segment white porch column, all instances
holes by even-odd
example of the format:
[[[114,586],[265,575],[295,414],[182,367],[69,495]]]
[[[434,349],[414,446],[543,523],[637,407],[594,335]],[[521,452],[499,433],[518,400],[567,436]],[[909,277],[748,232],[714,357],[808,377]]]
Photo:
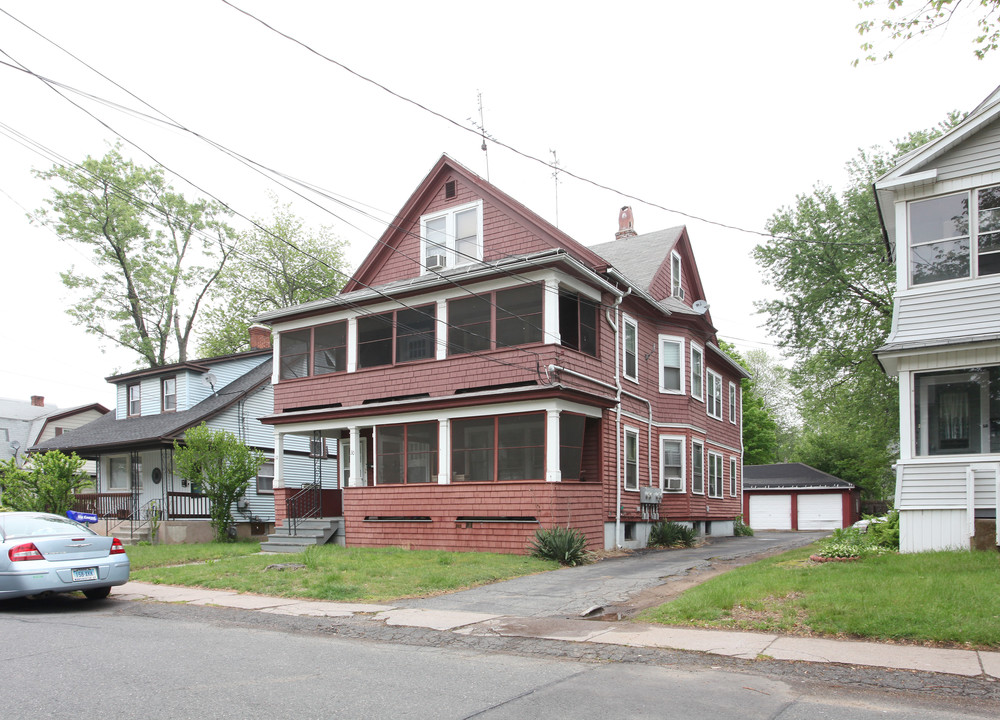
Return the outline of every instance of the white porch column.
[[[437,479],[438,484],[450,484],[451,473],[450,432],[450,419],[440,419],[439,424],[438,451],[438,461],[439,469]]]
[[[561,482],[560,452],[560,414],[558,410],[546,410],[545,462],[547,482]]]
[[[437,360],[443,360],[447,359],[448,332],[447,305],[447,301],[442,299],[437,301],[436,306],[436,352],[435,356]]]
[[[543,297],[543,319],[544,343],[559,344],[561,340],[559,329],[559,283],[553,278],[545,279]]]
[[[350,441],[350,473],[349,486],[354,487],[358,487],[363,485],[362,465],[362,459],[360,455],[360,433],[358,425],[349,427]]]
[[[283,461],[284,433],[279,431],[275,427],[274,438],[275,442],[273,463],[274,469],[273,488],[284,488],[283,473]]]
[[[353,316],[348,319],[347,330],[347,372],[355,372],[357,368],[357,318]],[[352,441],[352,453],[355,446]]]

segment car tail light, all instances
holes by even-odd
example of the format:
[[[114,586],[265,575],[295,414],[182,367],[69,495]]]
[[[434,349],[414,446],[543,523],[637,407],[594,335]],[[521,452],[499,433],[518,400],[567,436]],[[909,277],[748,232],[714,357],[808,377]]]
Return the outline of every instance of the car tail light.
[[[125,550],[123,545],[121,541],[117,538],[113,538],[112,545],[110,550],[109,555],[124,554]]]
[[[24,561],[41,560],[45,559],[34,544],[29,542],[12,547],[8,552],[8,556],[11,562]]]

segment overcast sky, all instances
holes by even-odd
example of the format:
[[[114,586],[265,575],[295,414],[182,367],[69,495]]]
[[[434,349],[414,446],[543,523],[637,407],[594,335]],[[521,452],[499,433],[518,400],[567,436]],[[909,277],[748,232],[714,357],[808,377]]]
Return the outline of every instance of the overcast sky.
[[[94,402],[113,407],[113,392],[104,377],[136,368],[137,357],[83,332],[64,311],[72,296],[58,277],[71,266],[93,269],[83,252],[25,216],[43,205],[49,187],[30,172],[51,167],[53,153],[75,162],[104,153],[117,136],[126,139],[125,153],[141,164],[163,163],[171,180],[188,198],[212,194],[246,216],[269,216],[271,190],[312,225],[328,224],[349,243],[351,268],[359,264],[392,217],[443,152],[481,175],[490,181],[588,246],[613,239],[619,207],[631,204],[639,233],[687,223],[714,321],[722,337],[742,348],[774,348],[753,305],[768,294],[749,255],[771,214],[817,184],[846,185],[844,165],[860,149],[940,122],[949,110],[971,111],[1000,81],[1000,54],[982,62],[972,56],[970,23],[902,46],[889,63],[850,65],[860,50],[855,25],[862,18],[854,0],[685,3],[669,2],[550,2],[297,2],[231,1],[295,40],[285,38],[219,0],[0,1],[0,62],[21,64],[39,75],[148,114],[153,112],[65,53],[65,49],[187,128],[275,170],[324,189],[338,202],[305,192],[306,200],[228,158],[198,138],[153,120],[70,94],[109,127],[102,125],[35,78],[0,64],[0,298],[5,330],[0,357],[0,396],[25,400],[35,394],[62,408]],[[614,190],[604,190],[563,175],[557,191],[550,168],[492,143],[485,155],[468,119],[479,121],[479,91],[487,133],[526,155],[550,162],[554,149],[563,168]],[[384,91],[316,52],[453,121],[447,121]],[[746,229],[731,230],[689,216]]]

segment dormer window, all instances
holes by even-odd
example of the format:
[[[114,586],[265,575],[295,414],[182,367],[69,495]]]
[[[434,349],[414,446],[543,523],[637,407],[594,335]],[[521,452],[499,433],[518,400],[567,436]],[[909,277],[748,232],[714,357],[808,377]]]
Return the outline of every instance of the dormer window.
[[[161,382],[161,401],[162,412],[169,412],[176,411],[177,405],[176,377],[164,378]]]
[[[909,239],[910,283],[915,285],[996,274],[1000,273],[1000,186],[993,186],[970,192],[963,192],[909,203]]]
[[[129,417],[138,417],[141,413],[141,388],[140,384],[132,384],[127,386],[127,413]]]
[[[482,261],[483,255],[482,228],[482,201],[477,201],[440,212],[426,215],[421,218],[421,255],[425,272],[434,272]]]

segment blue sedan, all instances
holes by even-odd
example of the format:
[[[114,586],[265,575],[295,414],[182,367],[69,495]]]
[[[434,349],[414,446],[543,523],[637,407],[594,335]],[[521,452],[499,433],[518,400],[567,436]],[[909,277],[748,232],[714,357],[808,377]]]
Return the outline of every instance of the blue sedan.
[[[37,512],[0,512],[0,600],[20,597],[80,591],[90,600],[105,599],[113,586],[124,584],[129,579],[130,563],[120,539],[99,535],[86,526],[62,516]]]

